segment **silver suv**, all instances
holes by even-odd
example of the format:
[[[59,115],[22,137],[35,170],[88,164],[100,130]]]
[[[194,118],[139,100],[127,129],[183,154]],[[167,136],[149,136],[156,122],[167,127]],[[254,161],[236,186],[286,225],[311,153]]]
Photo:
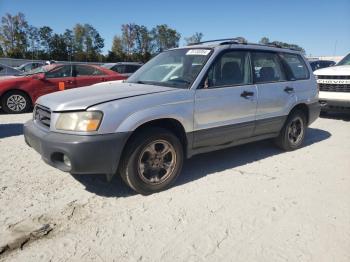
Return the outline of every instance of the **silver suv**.
[[[320,111],[317,85],[309,65],[303,56],[297,51],[271,46],[250,44],[233,39],[211,41],[166,51],[160,54],[143,66],[124,83],[110,82],[80,89],[69,90],[40,97],[35,107],[32,120],[26,123],[24,129],[25,139],[28,144],[41,154],[44,161],[60,170],[76,174],[106,174],[110,180],[116,172],[121,175],[126,184],[141,194],[148,194],[168,188],[180,173],[184,159],[200,153],[221,149],[258,140],[274,138],[278,146],[285,150],[293,150],[302,146],[307,126],[318,118]]]

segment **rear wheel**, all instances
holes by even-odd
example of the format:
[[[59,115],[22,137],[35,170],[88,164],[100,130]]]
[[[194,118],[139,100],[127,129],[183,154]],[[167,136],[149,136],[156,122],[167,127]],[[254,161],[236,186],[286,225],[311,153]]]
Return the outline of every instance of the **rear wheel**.
[[[7,93],[2,97],[1,104],[2,108],[6,113],[13,114],[28,112],[31,107],[31,100],[28,95],[22,92],[18,91],[12,91]]]
[[[177,137],[166,129],[160,128],[150,128],[137,134],[127,146],[120,167],[120,174],[126,184],[127,184],[137,192],[145,195],[161,191],[169,187],[174,182],[181,171],[183,162],[183,150],[182,145]]]
[[[301,147],[304,141],[307,125],[306,117],[304,113],[300,110],[296,110],[290,114],[279,135],[275,140],[277,145],[284,150],[289,151],[297,149]]]

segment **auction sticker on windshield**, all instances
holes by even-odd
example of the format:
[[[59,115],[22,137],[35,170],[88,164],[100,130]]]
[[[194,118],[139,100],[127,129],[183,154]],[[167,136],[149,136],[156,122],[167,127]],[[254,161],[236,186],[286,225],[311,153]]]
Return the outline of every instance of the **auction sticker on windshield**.
[[[186,55],[203,55],[205,56],[209,54],[210,52],[210,50],[204,49],[192,49],[188,51],[187,51]]]

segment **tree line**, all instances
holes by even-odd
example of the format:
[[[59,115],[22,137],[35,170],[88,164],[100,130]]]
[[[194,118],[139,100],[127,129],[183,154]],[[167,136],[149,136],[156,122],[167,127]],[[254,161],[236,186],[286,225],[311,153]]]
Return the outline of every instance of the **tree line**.
[[[177,30],[172,28],[165,24],[157,25],[150,29],[147,26],[130,23],[121,25],[120,34],[114,36],[111,49],[107,54],[103,54],[103,49],[105,45],[105,41],[97,30],[91,24],[77,24],[71,29],[67,29],[61,34],[55,32],[48,26],[36,27],[28,23],[23,13],[19,13],[14,15],[6,14],[1,18],[0,33],[0,56],[4,56],[12,58],[19,58],[45,60],[100,62],[133,61],[140,61],[145,62],[155,55],[167,49],[179,46],[181,35]],[[203,37],[203,33],[197,32],[191,36],[183,38],[187,44],[200,42]],[[283,47],[290,47],[299,48],[303,51],[301,47],[281,42],[277,43],[282,43]],[[265,43],[269,42],[269,38],[263,37],[260,42]]]

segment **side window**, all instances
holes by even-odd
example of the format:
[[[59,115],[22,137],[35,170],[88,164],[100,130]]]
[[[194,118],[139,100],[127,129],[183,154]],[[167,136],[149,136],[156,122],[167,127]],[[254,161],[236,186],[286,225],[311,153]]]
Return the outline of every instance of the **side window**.
[[[56,67],[50,71],[46,73],[46,78],[56,78],[71,77],[72,75],[72,69],[71,65],[64,65],[66,66],[62,66]]]
[[[126,73],[134,73],[139,67],[140,66],[132,65],[127,65],[126,68]]]
[[[122,73],[121,74],[125,73],[125,65],[117,65],[113,67],[112,70],[118,73]]]
[[[250,64],[249,57],[249,53],[244,51],[230,51],[226,52],[217,60],[211,66],[207,74],[207,77],[204,84],[204,88],[213,88],[225,86],[245,85],[251,83]]]
[[[24,67],[24,71],[29,71],[33,69],[33,68],[32,64],[29,64]]]
[[[292,54],[282,53],[281,56],[283,60],[288,66],[292,74],[292,75],[289,80],[299,80],[308,79],[309,77],[309,72],[304,61],[301,56],[296,54]],[[317,69],[318,67],[319,69],[322,64],[318,63],[315,67]]]
[[[85,76],[89,76],[104,75],[104,72],[94,67],[90,66],[80,65],[76,65],[75,68],[75,75],[76,77]]]
[[[282,71],[282,67],[279,61],[279,57],[276,53],[266,52],[253,52],[252,55],[252,61],[254,77],[256,83],[277,82],[286,80],[286,78],[284,72]]]

